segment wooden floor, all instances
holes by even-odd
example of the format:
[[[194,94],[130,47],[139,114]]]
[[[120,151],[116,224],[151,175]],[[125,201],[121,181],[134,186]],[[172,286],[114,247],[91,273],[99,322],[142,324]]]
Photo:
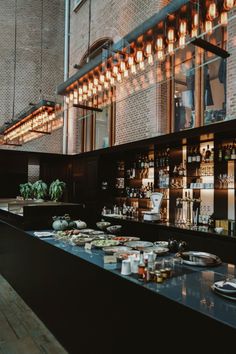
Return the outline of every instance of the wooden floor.
[[[26,304],[5,279],[0,274],[0,354],[38,354],[42,353],[47,354],[65,354],[67,353],[45,326]]]

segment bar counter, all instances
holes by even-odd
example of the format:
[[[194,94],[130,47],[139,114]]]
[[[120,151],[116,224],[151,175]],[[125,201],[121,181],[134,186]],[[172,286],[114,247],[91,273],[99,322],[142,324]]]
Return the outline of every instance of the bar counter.
[[[196,341],[193,348],[201,348],[205,340],[211,343],[212,349],[217,348],[219,338],[226,343],[236,334],[236,303],[230,300],[224,299],[212,292],[210,286],[214,281],[224,279],[227,275],[236,276],[235,266],[225,264],[212,268],[195,268],[181,265],[175,276],[167,280],[163,284],[141,283],[132,276],[120,276],[120,263],[104,265],[102,251],[95,249],[86,251],[81,247],[75,246],[50,238],[40,239],[34,236],[32,231],[23,231],[4,222],[0,222],[0,272],[10,283],[70,353],[102,353],[143,353],[143,349],[153,351],[158,350],[159,345],[166,343],[169,350],[175,350],[177,345],[185,345],[185,339]],[[176,339],[170,342],[170,338]]]

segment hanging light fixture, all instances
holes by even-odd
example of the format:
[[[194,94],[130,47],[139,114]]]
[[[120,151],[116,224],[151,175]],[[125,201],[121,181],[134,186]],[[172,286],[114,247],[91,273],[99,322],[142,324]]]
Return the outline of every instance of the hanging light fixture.
[[[40,37],[41,41],[40,43],[41,47],[40,60],[40,73],[39,94],[40,98],[39,103],[32,105],[19,114],[15,116],[15,107],[16,75],[17,53],[16,49],[17,27],[17,0],[15,0],[15,41],[14,70],[13,100],[12,120],[6,125],[6,124],[0,129],[3,136],[3,143],[7,145],[20,145],[34,139],[39,137],[43,134],[50,134],[54,129],[59,128],[62,124],[62,119],[55,113],[59,113],[60,105],[56,105],[54,102],[43,99],[43,34],[44,10],[44,5],[43,0],[41,2],[41,33]],[[78,99],[77,82],[73,87],[72,85],[66,95],[66,103],[73,102]]]
[[[170,27],[172,28],[168,28],[167,33],[167,43],[168,41],[167,49],[169,54],[172,55],[174,54],[174,48],[175,36],[175,32],[174,28]]]
[[[211,20],[206,20],[205,23],[205,32],[210,35],[211,33],[212,35],[213,29],[213,25]]]
[[[211,2],[208,8],[207,16],[209,20],[213,21],[217,16],[217,9],[215,1],[214,1],[212,2]]]
[[[168,42],[173,43],[175,42],[175,32],[174,28],[169,28],[167,34]]]
[[[227,26],[228,22],[228,13],[225,11],[223,11],[220,15],[220,24],[223,26]]]
[[[143,53],[142,49],[138,48],[140,49],[137,49],[136,56],[136,62],[139,63],[143,61]]]
[[[200,32],[212,33],[213,27],[216,23],[216,17],[222,26],[226,26],[228,22],[228,11],[232,9],[235,5],[235,1],[231,0],[209,0],[201,1],[199,8],[199,2],[194,0],[187,3],[173,13],[168,14],[162,21],[152,26],[144,33],[135,38],[135,33],[131,35],[131,43],[127,45],[121,44],[120,48],[115,44],[111,52],[111,56],[107,59],[107,63],[100,79],[96,79],[94,70],[98,70],[98,67],[93,68],[93,80],[88,80],[93,82],[93,86],[99,88],[98,92],[104,92],[109,87],[114,86],[116,82],[121,83],[123,78],[127,78],[130,74],[135,75],[138,70],[144,70],[146,63],[153,66],[155,53],[155,59],[161,62],[165,60],[165,51],[172,56],[177,48],[184,48],[186,44],[188,34],[193,38],[192,43],[200,47],[204,45],[200,42]],[[59,88],[68,97],[71,88]],[[209,49],[210,43],[206,41],[205,46]],[[91,92],[94,96],[96,90]],[[104,97],[100,93],[98,97]],[[214,48],[210,49],[214,52]],[[82,76],[79,80],[83,80]],[[87,73],[84,77],[87,78]],[[225,55],[228,53],[222,53]]]
[[[86,94],[88,90],[88,84],[86,78],[83,82],[83,93]]]
[[[235,0],[224,0],[224,4],[223,5],[225,10],[229,11],[230,10],[234,7],[235,3]]]
[[[27,142],[43,134],[50,134],[52,130],[56,128],[56,119],[58,124],[60,123],[56,114],[56,111],[60,109],[60,106],[56,107],[55,103],[51,101],[41,100],[38,104],[33,106],[26,110],[22,113],[15,117],[14,121],[11,122],[8,126],[1,129],[1,133],[3,134],[3,138],[4,144],[11,144],[17,140],[17,144],[22,144]],[[61,118],[60,121],[61,124]]]

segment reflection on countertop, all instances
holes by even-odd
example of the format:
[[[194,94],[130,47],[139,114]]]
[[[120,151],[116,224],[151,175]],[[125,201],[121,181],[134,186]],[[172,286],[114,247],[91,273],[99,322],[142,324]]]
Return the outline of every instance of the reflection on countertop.
[[[211,289],[211,285],[216,281],[223,280],[229,277],[236,277],[236,272],[235,265],[224,263],[214,268],[204,267],[197,267],[189,266],[177,263],[174,267],[174,273],[172,277],[161,284],[153,283],[144,283],[139,281],[135,275],[128,276],[124,276],[120,274],[121,262],[110,264],[104,264],[104,252],[99,249],[95,249],[87,250],[83,247],[75,246],[66,242],[57,240],[51,237],[39,240],[48,243],[66,252],[76,256],[98,267],[111,272],[115,274],[150,290],[158,294],[200,313],[236,329],[236,302],[223,298],[216,294]],[[34,237],[34,231],[29,231],[28,234]],[[164,257],[157,257],[161,259]],[[173,257],[173,255],[167,257]]]

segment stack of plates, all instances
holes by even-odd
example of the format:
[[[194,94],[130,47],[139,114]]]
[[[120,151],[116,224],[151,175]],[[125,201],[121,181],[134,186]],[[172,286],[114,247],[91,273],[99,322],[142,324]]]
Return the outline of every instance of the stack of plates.
[[[215,282],[212,286],[212,290],[216,293],[226,298],[236,301],[236,279],[230,279],[232,280],[221,281]]]

